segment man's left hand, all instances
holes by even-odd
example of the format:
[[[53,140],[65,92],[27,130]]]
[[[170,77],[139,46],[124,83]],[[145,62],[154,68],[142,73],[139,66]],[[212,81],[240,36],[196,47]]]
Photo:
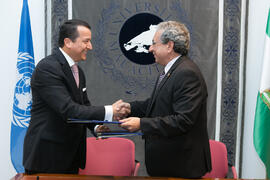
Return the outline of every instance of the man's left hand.
[[[136,117],[131,117],[129,118],[124,119],[118,121],[121,122],[120,127],[121,127],[131,132],[134,132],[139,130],[140,128],[140,118]]]
[[[96,129],[96,133],[109,132],[110,130],[110,128],[106,126],[102,125],[98,125],[98,127]]]

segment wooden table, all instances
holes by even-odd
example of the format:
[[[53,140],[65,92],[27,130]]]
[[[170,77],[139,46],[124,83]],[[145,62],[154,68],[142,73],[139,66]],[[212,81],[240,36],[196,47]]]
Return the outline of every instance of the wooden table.
[[[38,174],[32,175],[18,174],[11,179],[12,180],[184,180],[181,178],[161,177],[153,177],[135,176],[98,176],[80,175],[60,174]],[[203,179],[206,180],[226,180],[221,178],[220,178],[217,178],[213,179]]]

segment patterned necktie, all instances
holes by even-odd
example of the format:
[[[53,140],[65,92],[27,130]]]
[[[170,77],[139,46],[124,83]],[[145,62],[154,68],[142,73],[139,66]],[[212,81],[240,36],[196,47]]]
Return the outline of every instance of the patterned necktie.
[[[165,76],[165,71],[163,70],[159,77],[158,83],[157,86],[158,87],[162,80]]]
[[[75,64],[71,66],[72,72],[77,85],[78,88],[79,86],[79,75],[78,66],[79,65]]]

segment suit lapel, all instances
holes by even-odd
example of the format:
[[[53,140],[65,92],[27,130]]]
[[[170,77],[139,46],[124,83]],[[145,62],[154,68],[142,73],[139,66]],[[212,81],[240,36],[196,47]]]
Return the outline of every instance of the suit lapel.
[[[168,72],[167,72],[165,76],[160,83],[158,87],[157,84],[158,80],[157,80],[153,94],[153,95],[150,102],[151,102],[149,108],[148,106],[147,110],[146,114],[149,115],[150,112],[158,94],[159,94],[161,88],[162,89],[164,85],[165,87],[166,82],[171,76],[173,72],[180,63],[182,58],[180,56],[175,62]]]
[[[56,53],[57,58],[62,66],[62,69],[64,73],[66,76],[67,82],[71,88],[72,92],[72,93],[78,102],[80,101],[80,97],[79,88],[77,88],[76,82],[73,76],[73,74],[69,65],[63,54],[62,54],[60,50],[59,51],[57,48]]]

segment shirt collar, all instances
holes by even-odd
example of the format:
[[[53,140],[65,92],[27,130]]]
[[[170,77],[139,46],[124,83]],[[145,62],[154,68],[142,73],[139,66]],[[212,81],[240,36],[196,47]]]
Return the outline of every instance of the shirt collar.
[[[74,65],[75,63],[73,59],[61,48],[59,46],[59,49],[62,53],[67,61],[70,67]]]
[[[167,71],[168,72],[175,62],[180,56],[181,55],[178,56],[174,58],[166,65],[164,69],[166,75]]]

